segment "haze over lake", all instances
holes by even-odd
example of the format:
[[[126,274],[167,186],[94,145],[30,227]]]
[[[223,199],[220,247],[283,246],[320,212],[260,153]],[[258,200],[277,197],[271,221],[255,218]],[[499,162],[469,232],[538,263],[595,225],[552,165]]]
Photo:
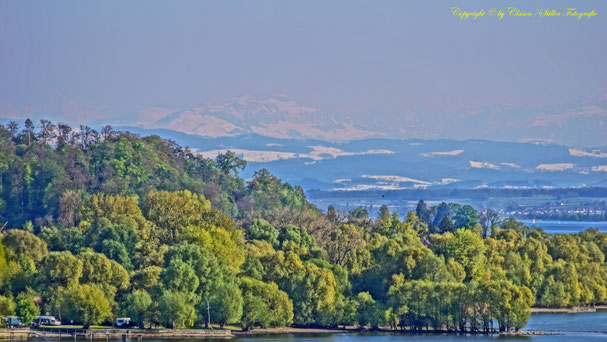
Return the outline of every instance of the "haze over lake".
[[[519,220],[529,227],[533,226],[542,228],[546,233],[553,233],[568,234],[577,233],[591,227],[594,228],[598,228],[602,232],[607,232],[607,222],[587,221],[566,221],[544,220]]]

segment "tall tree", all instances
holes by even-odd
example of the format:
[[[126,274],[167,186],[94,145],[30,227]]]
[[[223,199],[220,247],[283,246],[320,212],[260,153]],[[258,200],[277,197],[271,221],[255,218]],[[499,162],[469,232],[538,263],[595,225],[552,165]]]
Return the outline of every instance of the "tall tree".
[[[449,207],[446,202],[442,202],[437,206],[436,213],[436,214],[433,221],[433,225],[435,226],[439,226],[445,216],[449,215]]]
[[[456,230],[455,226],[449,215],[445,215],[447,216],[444,216],[439,225],[439,231],[442,233],[450,232],[454,232]]]
[[[44,144],[48,144],[52,142],[57,136],[57,130],[56,132],[57,127],[50,121],[49,120],[41,119],[40,122],[40,126],[38,135],[38,139]]]
[[[244,170],[247,164],[246,161],[236,156],[234,152],[229,150],[224,153],[220,154],[216,157],[216,161],[218,168],[226,174],[232,174],[236,177],[238,177],[240,171]]]
[[[26,135],[27,142],[28,146],[30,146],[32,141],[34,132],[35,126],[32,120],[28,118],[25,122],[25,127],[24,132]]]
[[[419,219],[428,224],[431,224],[430,219],[430,212],[426,204],[423,200],[419,200],[417,204],[416,209],[416,215]]]
[[[500,220],[498,213],[491,209],[485,209],[480,212],[479,218],[479,222],[483,229],[483,238],[486,238],[490,233],[492,229],[498,226]]]

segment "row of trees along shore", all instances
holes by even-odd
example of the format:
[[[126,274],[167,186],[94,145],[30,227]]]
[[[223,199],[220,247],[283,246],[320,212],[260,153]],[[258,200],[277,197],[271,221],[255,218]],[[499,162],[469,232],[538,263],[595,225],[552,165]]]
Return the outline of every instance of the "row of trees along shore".
[[[129,316],[141,327],[163,326],[177,328],[235,325],[247,330],[257,327],[332,327],[355,326],[367,329],[384,328],[421,331],[497,331],[518,330],[528,322],[531,306],[558,307],[605,304],[607,300],[606,267],[607,235],[594,229],[571,235],[546,234],[540,230],[533,231],[513,219],[501,220],[494,212],[451,203],[429,206],[420,200],[416,211],[400,216],[383,205],[378,218],[373,220],[362,207],[345,214],[330,207],[326,215],[308,203],[302,188],[289,185],[262,168],[246,183],[239,175],[247,163],[228,151],[212,161],[159,136],[143,137],[105,127],[99,132],[84,126],[77,129],[43,120],[37,125],[28,119],[23,128],[14,121],[0,127],[0,218],[2,225],[0,252],[0,315],[18,315],[26,324],[41,312],[49,312],[67,323],[90,325],[109,324],[116,316]]]

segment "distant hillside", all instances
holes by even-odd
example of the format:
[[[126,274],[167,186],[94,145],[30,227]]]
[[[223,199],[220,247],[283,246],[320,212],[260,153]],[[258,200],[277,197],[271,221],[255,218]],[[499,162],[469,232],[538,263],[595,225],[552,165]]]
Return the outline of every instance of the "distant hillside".
[[[465,140],[437,139],[439,140],[370,138],[339,142],[330,142],[325,139],[313,139],[277,138],[239,130],[237,135],[231,136],[203,137],[197,134],[189,134],[166,128],[143,128],[139,126],[114,126],[120,130],[145,135],[156,134],[175,141],[183,146],[188,146],[203,157],[214,158],[220,153],[230,149],[249,163],[241,175],[245,178],[251,178],[256,170],[266,168],[276,175],[292,184],[301,185],[304,189],[335,190],[386,190],[436,188],[523,188],[582,187],[607,187],[607,148],[574,148],[542,141],[516,142],[500,142],[473,139]],[[184,120],[183,127],[194,127],[191,121]],[[173,115],[165,118],[169,127]],[[211,126],[214,121],[202,120]]]
[[[523,143],[499,142],[480,140],[422,140],[418,139],[400,140],[379,138],[355,140],[343,143],[333,143],[312,139],[281,139],[252,134],[229,137],[207,138],[166,130],[149,130],[133,127],[120,127],[142,134],[160,134],[192,148],[204,156],[213,158],[222,151],[231,150],[250,163],[243,174],[244,178],[251,177],[255,170],[266,168],[281,178],[293,184],[301,184],[305,189],[340,190],[393,190],[415,188],[536,188],[594,186],[607,186],[607,154],[605,150],[570,148],[565,146],[536,141]]]

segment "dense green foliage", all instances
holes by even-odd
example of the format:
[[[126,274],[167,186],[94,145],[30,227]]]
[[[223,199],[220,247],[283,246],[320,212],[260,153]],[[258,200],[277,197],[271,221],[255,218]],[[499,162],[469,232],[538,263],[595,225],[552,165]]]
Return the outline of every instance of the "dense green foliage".
[[[264,169],[246,184],[238,175],[246,163],[229,152],[211,161],[156,136],[142,138],[106,127],[99,133],[84,126],[75,132],[65,125],[43,121],[37,130],[31,121],[21,131],[15,123],[0,127],[0,219],[6,223],[0,243],[0,314],[17,314],[27,322],[46,310],[66,321],[87,326],[111,322],[116,316],[130,316],[141,328],[155,325],[182,327],[235,324],[247,330],[255,327],[356,325],[363,328],[459,330],[479,331],[520,329],[527,323],[532,305],[549,307],[605,304],[607,300],[607,235],[591,229],[575,235],[553,235],[531,230],[512,219],[501,221],[494,212],[452,203],[429,207],[422,201],[403,218],[383,207],[375,220],[362,207],[345,214],[330,208],[326,216],[308,203],[302,189],[283,182]]]

